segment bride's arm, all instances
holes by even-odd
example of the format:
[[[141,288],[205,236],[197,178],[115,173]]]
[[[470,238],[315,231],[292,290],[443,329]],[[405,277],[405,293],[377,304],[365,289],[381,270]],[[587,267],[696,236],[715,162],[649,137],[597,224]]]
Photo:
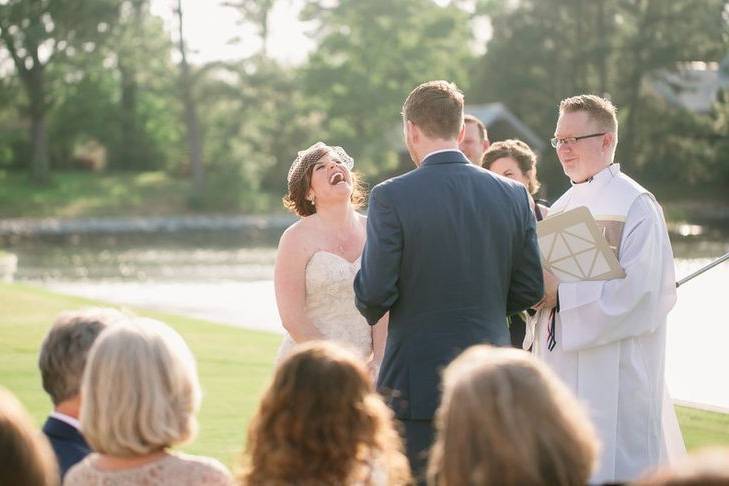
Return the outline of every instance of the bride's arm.
[[[284,232],[279,242],[274,271],[274,285],[277,305],[282,324],[295,342],[318,339],[323,337],[319,331],[307,318],[305,312],[305,271],[310,252],[302,241],[296,227],[292,226]]]

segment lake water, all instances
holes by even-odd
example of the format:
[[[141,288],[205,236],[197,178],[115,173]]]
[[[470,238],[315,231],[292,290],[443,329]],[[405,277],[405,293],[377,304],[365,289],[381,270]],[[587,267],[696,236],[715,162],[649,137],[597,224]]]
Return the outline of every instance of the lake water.
[[[19,255],[17,280],[65,293],[103,300],[119,304],[183,314],[237,326],[282,333],[276,309],[272,281],[275,244],[281,229],[264,230],[108,235],[103,236],[85,235],[59,236],[28,239],[2,239],[0,245]],[[726,262],[679,288],[677,304],[669,316],[666,375],[670,393],[676,400],[729,410],[729,387],[723,380],[729,365],[729,315],[722,305],[729,296],[729,262]],[[676,259],[677,278],[684,277],[729,250],[729,231],[725,228],[685,225],[675,227],[672,237]]]

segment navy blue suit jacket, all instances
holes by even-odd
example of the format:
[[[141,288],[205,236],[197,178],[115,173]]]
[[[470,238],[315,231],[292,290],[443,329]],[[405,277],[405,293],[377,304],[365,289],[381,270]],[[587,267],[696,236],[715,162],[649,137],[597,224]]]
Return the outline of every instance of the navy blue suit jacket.
[[[81,434],[76,428],[64,422],[53,417],[48,417],[43,427],[43,431],[49,440],[57,458],[62,479],[73,465],[80,461],[91,452],[90,448]]]
[[[367,235],[361,266],[354,283],[357,307],[372,326],[389,310],[389,329],[385,353],[377,385],[399,419],[431,420],[440,400],[440,371],[460,352],[473,344],[510,345],[506,316],[533,306],[543,297],[542,273],[535,229],[535,219],[530,209],[527,190],[521,185],[471,164],[461,152],[454,150],[431,155],[415,170],[377,185],[371,192],[368,212]]]

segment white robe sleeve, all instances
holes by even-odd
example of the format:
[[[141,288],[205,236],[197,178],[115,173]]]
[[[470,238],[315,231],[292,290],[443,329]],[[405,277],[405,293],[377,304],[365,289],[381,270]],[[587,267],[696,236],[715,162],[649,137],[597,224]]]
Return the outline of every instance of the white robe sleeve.
[[[561,344],[564,350],[574,351],[602,345],[651,332],[663,323],[676,298],[674,265],[672,252],[661,210],[649,194],[643,194],[632,203],[626,219],[620,249],[619,261],[626,274],[625,278],[606,281],[595,281],[564,283],[559,284],[560,319],[562,328]]]

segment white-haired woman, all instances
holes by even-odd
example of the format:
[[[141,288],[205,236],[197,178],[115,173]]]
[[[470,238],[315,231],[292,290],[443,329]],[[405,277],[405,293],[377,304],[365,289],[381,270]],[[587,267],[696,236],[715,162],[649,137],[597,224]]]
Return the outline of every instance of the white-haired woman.
[[[199,407],[201,394],[193,355],[179,334],[161,322],[148,319],[137,319],[127,324],[116,326],[103,332],[92,347],[82,382],[81,428],[88,442],[96,452],[88,456],[68,472],[64,485],[231,485],[232,477],[225,467],[214,459],[171,452],[170,447],[191,440],[197,429],[196,413]]]

